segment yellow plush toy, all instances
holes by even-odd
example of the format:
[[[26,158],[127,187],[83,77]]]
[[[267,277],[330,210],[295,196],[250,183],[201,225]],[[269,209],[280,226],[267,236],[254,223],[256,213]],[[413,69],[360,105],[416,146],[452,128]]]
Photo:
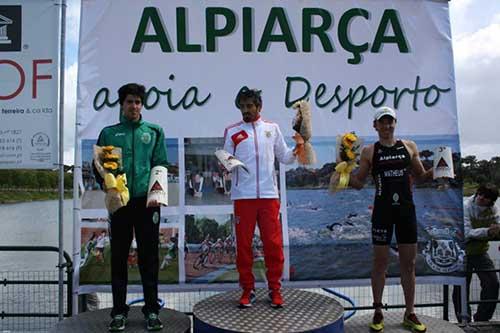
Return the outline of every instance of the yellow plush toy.
[[[106,193],[105,198],[105,205],[109,213],[112,214],[129,202],[129,191],[127,187],[127,182],[126,175],[121,169],[121,149],[113,146],[94,146],[94,164],[97,170],[104,181],[104,189]]]
[[[340,160],[335,167],[335,172],[331,175],[329,188],[331,192],[344,189],[348,187],[351,173],[357,166],[356,159],[359,154],[360,145],[360,141],[354,132],[348,132],[337,138],[337,145],[338,155],[337,160]]]

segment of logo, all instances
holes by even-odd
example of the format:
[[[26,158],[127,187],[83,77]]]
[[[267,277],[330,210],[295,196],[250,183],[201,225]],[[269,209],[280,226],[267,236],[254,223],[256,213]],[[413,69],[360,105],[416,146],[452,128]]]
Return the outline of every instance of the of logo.
[[[42,148],[50,146],[50,140],[48,135],[42,132],[38,132],[32,137],[31,142],[32,147],[38,148]]]
[[[156,211],[153,213],[152,220],[154,224],[158,224],[159,223],[159,219],[160,217],[158,212]]]
[[[451,230],[448,228],[441,229],[433,228],[428,231],[432,238],[427,243],[425,248],[422,252],[425,258],[426,263],[435,271],[441,273],[450,273],[459,270],[463,270],[463,266],[465,253],[458,245],[453,237],[456,235],[456,231]]]
[[[150,133],[143,133],[141,137],[141,141],[145,144],[149,144],[151,141],[151,137]]]
[[[5,5],[0,7],[0,52],[4,52],[21,51],[22,29],[22,14],[21,10],[22,6],[16,5]]]
[[[271,136],[271,131],[265,131],[265,134],[267,138],[270,138]]]

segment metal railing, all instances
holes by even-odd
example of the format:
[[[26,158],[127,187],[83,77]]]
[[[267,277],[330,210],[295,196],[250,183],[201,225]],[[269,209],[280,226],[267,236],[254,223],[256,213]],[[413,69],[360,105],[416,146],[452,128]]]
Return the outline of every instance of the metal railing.
[[[455,314],[451,303],[451,294],[448,285],[436,286],[418,286],[433,288],[420,290],[416,295],[416,308],[428,308],[424,314],[440,317],[445,320],[453,319],[449,313]],[[366,313],[374,309],[371,305],[371,294],[368,287],[339,288],[346,294],[352,294],[352,298],[356,299],[358,304],[354,306],[350,304],[343,304],[346,311],[355,310]],[[161,296],[168,301],[167,307],[176,309],[183,312],[190,313],[193,304],[204,298],[213,294],[213,292],[201,292],[199,293],[188,293],[183,297],[172,297],[172,292]],[[0,291],[9,285],[27,289],[31,285],[50,285],[56,287],[58,283],[57,278],[50,279],[45,277],[35,280],[12,277],[7,278],[8,274],[0,275]],[[46,312],[40,311],[5,311],[0,301],[0,328],[4,319],[17,317],[26,319],[30,317],[49,318],[53,320],[58,317],[57,308],[53,308]],[[72,300],[73,295],[72,290],[73,268],[70,256],[64,252],[65,261],[64,266],[66,270],[67,279],[63,282],[66,286],[66,310],[64,316],[67,317],[73,315]],[[40,246],[0,246],[0,251],[15,251],[58,252],[58,247]],[[479,289],[475,277],[471,285],[470,291],[472,300],[467,301],[469,305],[491,302],[500,303],[500,300],[479,300]],[[402,295],[397,295],[397,299],[388,299],[384,304],[384,309],[391,310],[404,308]],[[100,293],[97,308],[111,306],[111,298],[109,293]],[[387,294],[400,294],[399,286],[388,287]],[[428,294],[433,294],[433,298],[424,298]],[[28,331],[26,326],[22,326],[24,331]],[[498,273],[500,269],[490,271]],[[496,318],[500,318],[497,310]]]
[[[448,321],[449,321],[449,285],[443,285],[442,296],[442,302],[420,303],[415,303],[414,306],[416,308],[423,308],[442,307],[442,319]],[[373,310],[376,309],[372,306],[345,306],[343,311]],[[383,303],[382,309],[386,310],[393,309],[403,309],[407,306],[404,304],[396,304],[390,305],[386,303]]]
[[[65,251],[64,254],[65,263],[63,263],[63,267],[66,268],[66,273],[67,277],[64,283],[66,286],[66,298],[67,300],[65,317],[69,317],[73,315],[72,302],[73,274],[73,266],[71,258]],[[15,279],[10,279],[4,276],[2,276],[0,283],[2,288],[12,285],[23,285],[27,286],[32,285],[59,285],[59,280],[37,280]],[[59,248],[52,246],[0,246],[0,252],[6,251],[11,252],[52,252],[59,253]],[[7,312],[0,308],[0,320],[11,317],[39,317],[37,318],[43,317],[48,318],[55,317],[59,317],[59,313],[35,312]],[[57,264],[55,267],[59,268]]]

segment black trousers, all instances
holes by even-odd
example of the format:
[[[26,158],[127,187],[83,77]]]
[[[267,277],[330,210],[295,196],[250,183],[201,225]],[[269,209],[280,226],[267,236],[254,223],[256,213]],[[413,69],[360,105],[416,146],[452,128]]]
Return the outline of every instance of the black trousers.
[[[467,273],[466,278],[466,295],[469,295],[470,286],[472,278],[472,271],[479,270],[494,270],[495,266],[487,253],[479,255],[466,255],[466,269]],[[481,290],[480,295],[480,300],[494,300],[498,299],[499,293],[499,281],[496,272],[476,272],[480,281]],[[473,317],[475,321],[489,321],[492,317],[496,308],[496,303],[484,303],[478,305],[477,310]],[[461,320],[460,290],[456,285],[453,290],[453,301],[457,320]],[[471,315],[471,309],[469,305],[467,309],[468,317],[468,321],[470,321]]]
[[[146,198],[132,198],[126,206],[119,209],[111,216],[111,273],[113,302],[112,317],[118,314],[122,314],[127,315],[129,308],[126,303],[128,275],[128,267],[127,262],[129,251],[133,237],[134,231],[137,244],[138,258],[138,264],[142,282],[145,306],[141,310],[146,315],[151,312],[158,313],[160,308],[158,302],[158,284],[159,262],[158,248],[159,240],[159,233],[160,211],[159,207],[151,208],[146,208]]]

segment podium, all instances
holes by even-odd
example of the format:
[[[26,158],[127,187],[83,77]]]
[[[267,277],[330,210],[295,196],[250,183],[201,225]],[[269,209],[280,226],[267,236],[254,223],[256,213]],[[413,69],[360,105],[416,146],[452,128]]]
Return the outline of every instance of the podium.
[[[70,333],[97,333],[108,332],[108,326],[111,320],[110,314],[112,308],[107,308],[95,311],[85,312],[63,320],[58,323],[51,331],[53,333],[72,332]],[[186,333],[190,332],[191,326],[190,318],[184,313],[169,309],[161,309],[159,313],[159,317],[165,327],[157,332],[180,333]],[[128,322],[124,332],[131,333],[148,332],[146,328],[144,317],[140,306],[132,306],[128,314]]]
[[[432,333],[464,333],[464,331],[456,325],[447,321],[423,315],[418,314],[419,320],[427,326],[427,332]],[[404,314],[403,312],[384,312],[384,333],[406,333],[410,332],[409,329],[403,327],[402,323]],[[372,314],[369,315],[355,316],[346,321],[345,326],[345,333],[365,333],[370,331],[368,326],[372,319]]]
[[[207,298],[197,303],[193,309],[193,319],[194,333],[230,333],[238,332],[267,333],[271,332],[275,333],[296,332],[337,333],[344,332],[343,309],[341,304],[331,297],[316,293],[295,289],[283,289],[284,307],[280,308],[271,308],[266,289],[256,289],[257,300],[252,307],[242,309],[238,307],[241,291],[237,290],[221,293]]]

